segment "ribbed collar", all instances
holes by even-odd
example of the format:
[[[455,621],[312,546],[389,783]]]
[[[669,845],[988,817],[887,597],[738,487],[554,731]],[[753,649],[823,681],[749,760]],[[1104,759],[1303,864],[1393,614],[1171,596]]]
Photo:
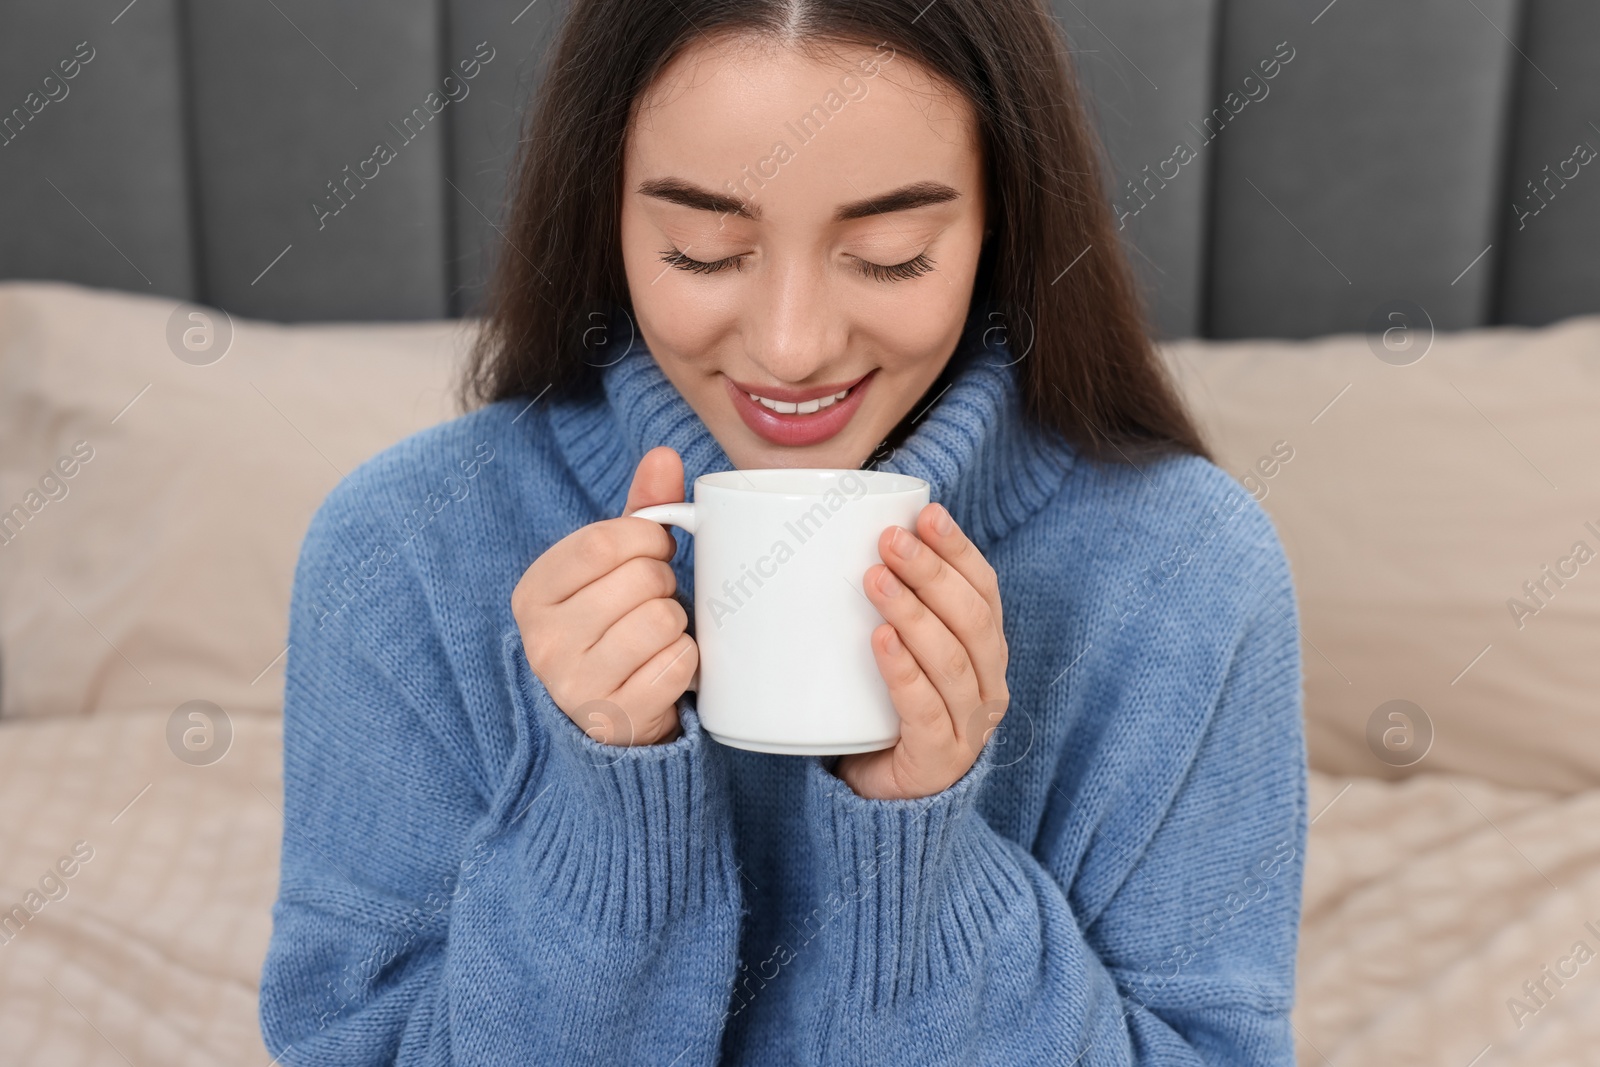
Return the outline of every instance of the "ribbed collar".
[[[1027,422],[1021,409],[1016,364],[1003,344],[980,346],[970,331],[953,354],[947,386],[926,400],[912,430],[896,451],[867,468],[917,476],[929,481],[931,501],[942,503],[979,548],[986,551],[1038,510],[1062,482],[1074,458],[1066,442],[1047,440]],[[693,500],[693,481],[704,473],[733,469],[733,464],[695,411],[670,382],[640,338],[633,337],[621,353],[601,351],[603,396],[583,401],[551,401],[550,424],[568,464],[603,515],[621,515],[634,469],[647,450],[665,443],[678,452],[684,463],[686,493]]]

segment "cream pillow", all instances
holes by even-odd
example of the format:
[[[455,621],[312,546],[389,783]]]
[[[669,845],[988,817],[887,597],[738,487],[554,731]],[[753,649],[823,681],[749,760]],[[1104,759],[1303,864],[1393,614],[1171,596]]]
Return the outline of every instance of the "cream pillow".
[[[1271,512],[1291,559],[1300,599],[1311,763],[1332,774],[1391,776],[1452,769],[1527,788],[1583,789],[1600,779],[1600,465],[1600,316],[1540,329],[1501,328],[1439,335],[1397,355],[1356,334],[1309,341],[1175,342],[1163,346],[1220,459]],[[0,283],[0,716],[29,716],[172,708],[202,698],[231,711],[277,712],[280,704],[288,593],[308,518],[342,473],[407,434],[454,415],[452,377],[471,336],[472,322],[288,326],[238,319],[225,356],[184,347],[207,338],[176,301],[54,283]]]
[[[452,376],[471,329],[467,321],[287,326],[236,318],[228,346],[226,315],[173,300],[58,283],[0,283],[0,716],[67,716],[135,710],[172,710],[190,700],[208,700],[231,713],[280,711],[289,594],[300,543],[312,513],[343,474],[392,442],[453,415]],[[192,310],[210,315],[208,324],[187,317]]]
[[[1525,788],[1573,790],[1600,785],[1600,317],[1589,315],[1539,329],[1505,327],[1455,333],[1391,335],[1400,352],[1357,334],[1306,341],[1174,342],[1164,346],[1223,466],[1240,478],[1271,514],[1289,555],[1300,598],[1308,739],[1312,765],[1331,774],[1389,776],[1454,770]]]

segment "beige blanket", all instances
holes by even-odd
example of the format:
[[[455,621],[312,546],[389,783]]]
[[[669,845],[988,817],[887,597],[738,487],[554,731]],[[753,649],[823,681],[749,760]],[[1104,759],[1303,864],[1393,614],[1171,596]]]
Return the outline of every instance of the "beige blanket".
[[[275,893],[281,829],[281,725],[277,716],[237,715],[228,755],[210,766],[186,766],[166,748],[166,714],[123,714],[0,723],[0,906],[43,902],[37,913],[0,947],[0,1065],[268,1065],[257,1026],[256,989]],[[1314,775],[1296,1026],[1301,1064],[1575,1067],[1600,1062],[1600,956],[1600,935],[1600,791],[1572,796],[1513,790],[1465,778],[1424,776],[1399,784]]]

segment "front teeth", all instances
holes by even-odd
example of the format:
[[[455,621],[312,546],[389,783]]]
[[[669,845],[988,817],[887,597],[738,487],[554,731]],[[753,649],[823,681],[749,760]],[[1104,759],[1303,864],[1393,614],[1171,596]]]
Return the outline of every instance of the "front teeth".
[[[813,399],[798,403],[772,400],[753,393],[747,394],[752,400],[778,413],[791,414],[810,414],[827,407],[849,395],[849,389],[845,389],[831,396]]]

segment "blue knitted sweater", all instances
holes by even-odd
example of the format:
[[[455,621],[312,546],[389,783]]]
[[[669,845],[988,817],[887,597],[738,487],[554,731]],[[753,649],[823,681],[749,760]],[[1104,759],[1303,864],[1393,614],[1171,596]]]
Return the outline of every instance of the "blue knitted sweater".
[[[720,746],[701,731],[691,691],[678,702],[683,735],[669,744],[628,748],[597,744],[556,707],[529,668],[508,603],[513,585],[537,555],[579,526],[621,514],[634,466],[648,448],[667,443],[682,455],[688,479],[733,465],[639,343],[604,370],[604,396],[588,401],[502,401],[412,436],[363,464],[331,493],[311,521],[294,578],[287,664],[281,876],[259,999],[262,1034],[281,1064],[655,1065],[956,1065],[1293,1064],[1291,1009],[1307,817],[1297,607],[1286,558],[1268,516],[1224,471],[1193,455],[1103,467],[1026,427],[1010,359],[961,347],[950,384],[879,468],[921,476],[998,571],[1009,652],[1007,716],[967,774],[944,792],[915,800],[864,800],[830,772],[828,758],[767,755]],[[675,529],[679,594],[692,607],[693,541]]]

